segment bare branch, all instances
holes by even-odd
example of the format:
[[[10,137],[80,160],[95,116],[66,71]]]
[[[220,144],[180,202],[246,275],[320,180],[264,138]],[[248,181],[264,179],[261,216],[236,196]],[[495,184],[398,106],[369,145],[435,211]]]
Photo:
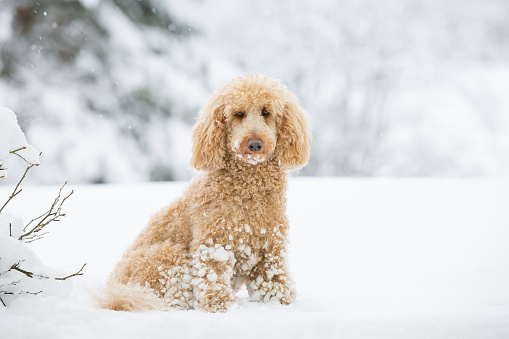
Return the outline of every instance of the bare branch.
[[[47,234],[50,232],[45,232],[40,234],[39,233],[36,237],[34,234],[34,236],[29,238],[29,240],[26,240],[25,243],[31,243],[41,239]]]
[[[80,270],[75,273],[70,275],[63,278],[55,278],[55,280],[62,280],[62,281],[67,279],[70,278],[77,276],[83,275],[83,273],[81,273],[84,268],[87,264],[86,263],[84,264],[83,265]]]
[[[4,166],[4,163],[1,159],[0,162],[0,171],[4,171],[8,169],[2,166]],[[6,177],[5,175],[0,175],[0,179],[2,179]]]
[[[27,149],[26,148],[26,146],[24,146],[15,150],[10,151],[11,154],[13,154],[17,155],[16,152],[23,150]]]
[[[30,278],[46,279],[50,279],[49,277],[41,275],[42,274],[35,274],[32,272],[24,270],[19,267],[19,263],[12,265],[10,269],[13,270],[17,271],[24,274]]]
[[[25,275],[30,278],[47,279],[51,279],[50,277],[28,271],[21,268],[19,266],[22,261],[19,261],[19,262],[11,266],[9,270],[7,272],[11,270],[14,270],[24,274]],[[76,276],[80,276],[83,275],[82,271],[87,264],[85,263],[78,271],[72,274],[62,278],[58,277],[54,278],[54,280],[57,280],[62,281]]]
[[[57,222],[66,215],[62,211],[62,206],[74,192],[73,190],[67,195],[62,198],[62,191],[67,184],[67,180],[60,188],[57,196],[48,210],[39,216],[31,220],[23,229],[23,234],[17,239],[26,243],[34,242],[41,239],[49,232],[42,232],[44,228],[53,221]],[[76,272],[64,277],[51,277],[41,274],[32,272],[20,267],[24,260],[20,260],[14,264],[5,272],[0,272],[0,276],[12,271],[16,271],[24,275],[29,278],[48,279],[63,281],[78,276],[83,275],[83,271],[87,263],[83,264],[81,268]],[[23,147],[10,152],[20,157],[29,164],[9,197],[0,209],[0,214],[12,199],[22,192],[20,185],[25,178],[29,170],[34,166],[38,166],[38,164],[33,164],[27,161],[28,160],[16,152],[18,152],[27,148]],[[37,295],[43,291],[36,292],[24,291],[9,292],[5,290],[7,286],[16,286],[20,280],[6,284],[0,285],[0,296],[4,295],[13,295],[28,294]],[[12,223],[9,223],[9,236],[12,236]],[[6,306],[4,300],[0,297],[0,301],[2,305]],[[0,162],[0,169],[4,171],[3,162]]]
[[[35,166],[39,166],[39,164],[33,164],[30,162],[25,158],[16,152],[27,149],[25,146],[18,149],[9,152],[12,154],[14,154],[16,155],[22,159],[27,163],[30,165]],[[43,153],[41,152],[40,154],[39,152],[39,156]]]
[[[13,192],[8,199],[0,209],[0,214],[8,203],[17,195],[23,190],[21,189],[18,190],[18,189],[21,183],[25,178],[27,173],[34,165],[33,164],[28,166],[23,175],[15,187]]]
[[[36,292],[24,291],[14,292],[0,291],[0,295],[19,295],[26,294],[37,295],[41,293],[43,292],[41,291]],[[8,307],[7,306],[1,297],[0,296],[0,301],[3,305],[4,307]]]
[[[21,273],[30,278],[46,279],[50,279],[50,277],[39,274],[34,273],[23,269],[19,267],[20,263],[25,260],[21,260],[15,264],[10,267],[7,271],[0,274],[1,275],[13,270],[17,271]],[[5,291],[5,286],[14,286],[21,282],[19,281],[14,281],[8,284],[0,285],[0,295],[15,295],[28,294],[37,295],[43,291],[34,292],[26,291],[13,292],[9,292]],[[54,280],[64,281],[70,278],[83,275],[82,271],[87,264],[85,263],[78,271],[65,277],[59,278],[61,277],[54,278]],[[5,302],[0,298],[0,302],[6,307]]]
[[[19,237],[19,240],[23,240],[27,242],[32,242],[41,239],[43,235],[47,233],[39,234],[42,229],[50,223],[55,221],[58,222],[60,217],[64,217],[65,215],[61,210],[62,206],[65,202],[74,192],[73,190],[66,196],[60,201],[63,188],[67,185],[67,180],[59,190],[59,192],[57,196],[54,200],[48,211],[37,217],[33,219],[27,224],[23,230],[26,232]],[[38,220],[36,225],[29,229],[30,225]]]
[[[36,292],[24,291],[14,292],[0,291],[0,294],[7,295],[17,295],[26,294],[37,295],[43,292],[41,291],[43,290]],[[5,307],[5,304],[4,305]]]

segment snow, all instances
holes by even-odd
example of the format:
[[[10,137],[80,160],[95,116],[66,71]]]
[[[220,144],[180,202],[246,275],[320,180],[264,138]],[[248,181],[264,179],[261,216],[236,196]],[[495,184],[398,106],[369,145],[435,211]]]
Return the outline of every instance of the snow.
[[[224,262],[228,261],[229,257],[229,252],[222,247],[216,248],[213,254],[213,258],[218,261],[223,262]]]
[[[24,226],[23,220],[20,216],[7,212],[3,211],[0,215],[0,224],[2,228],[0,230],[0,235],[11,236],[15,238],[19,238],[22,235]],[[12,225],[9,227],[4,227],[3,225],[8,225]]]
[[[10,152],[18,150],[16,153],[25,160],[28,164],[40,164],[39,153],[35,148],[28,144],[25,136],[18,124],[17,118],[14,112],[8,108],[0,107],[0,178],[7,177],[7,170],[5,167],[5,162],[10,153]]]
[[[235,140],[232,146],[232,150],[233,152],[237,152],[239,149],[241,140],[239,139],[241,138],[239,138]]]
[[[71,296],[24,296],[13,301],[8,308],[0,308],[0,326],[4,337],[25,338],[157,337],[163,334],[180,338],[427,338],[505,338],[509,337],[509,217],[509,181],[501,179],[368,179],[290,178],[287,208],[291,225],[290,267],[298,293],[297,301],[289,306],[249,302],[245,289],[239,293],[240,300],[226,314],[210,314],[192,311],[125,313],[94,309],[88,303],[87,289],[94,289],[103,281],[123,252],[143,227],[152,213],[178,196],[186,182],[126,185],[74,186],[75,193],[68,201],[66,218],[52,228],[43,240],[30,244],[31,249],[48,265],[72,273],[87,261],[84,276],[68,280],[73,287]],[[26,186],[22,194],[9,204],[11,212],[27,218],[40,212],[38,208],[52,199],[57,188],[49,186]],[[1,185],[0,202],[12,191],[12,187]],[[229,251],[212,246],[215,255]]]
[[[72,283],[68,281],[55,282],[55,280],[45,278],[63,277],[65,276],[61,270],[56,270],[44,264],[40,259],[36,252],[32,250],[30,245],[18,240],[16,237],[9,235],[9,223],[12,223],[18,229],[22,229],[23,222],[17,215],[3,213],[0,216],[0,229],[2,233],[0,237],[0,282],[1,290],[10,293],[15,293],[12,295],[6,295],[0,294],[2,301],[9,305],[19,298],[24,298],[26,293],[38,293],[42,292],[39,296],[58,296],[62,298],[68,298],[72,290]],[[34,278],[30,278],[18,272],[10,270],[11,267],[17,264],[23,269],[34,273]],[[2,234],[6,231],[7,234]]]
[[[15,198],[21,193],[22,189],[16,187],[5,199],[0,212],[0,294],[2,305],[9,305],[13,301],[28,294],[34,294],[38,295],[68,297],[71,291],[72,285],[64,281],[60,284],[52,284],[54,277],[65,277],[61,273],[43,264],[38,256],[28,245],[26,239],[21,241],[21,236],[30,231],[25,229],[25,223],[20,215],[9,212],[5,209],[7,205],[10,194]],[[18,123],[15,113],[10,109],[0,107],[0,179],[7,177],[5,161],[13,152],[19,156],[29,165],[39,165],[39,153],[35,148],[28,144],[25,136]],[[18,269],[30,273],[24,274],[17,271]]]

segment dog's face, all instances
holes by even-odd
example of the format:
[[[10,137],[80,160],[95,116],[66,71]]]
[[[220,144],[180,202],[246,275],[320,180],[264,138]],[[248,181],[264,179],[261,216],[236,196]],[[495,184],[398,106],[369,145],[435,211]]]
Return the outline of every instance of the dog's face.
[[[296,98],[282,85],[275,79],[258,75],[247,75],[234,79],[213,93],[202,110],[193,129],[193,156],[191,162],[194,168],[208,170],[223,167],[227,153],[234,158],[254,166],[275,157],[279,160],[280,165],[288,169],[300,168],[306,164],[309,154],[309,136],[305,112],[300,107]]]
[[[277,124],[280,119],[282,114],[269,96],[264,95],[260,96],[251,95],[253,93],[248,91],[243,93],[243,95],[240,100],[234,100],[225,107],[224,113],[228,128],[227,131],[227,152],[231,152],[235,157],[253,165],[260,163],[269,159],[273,156],[277,143]]]

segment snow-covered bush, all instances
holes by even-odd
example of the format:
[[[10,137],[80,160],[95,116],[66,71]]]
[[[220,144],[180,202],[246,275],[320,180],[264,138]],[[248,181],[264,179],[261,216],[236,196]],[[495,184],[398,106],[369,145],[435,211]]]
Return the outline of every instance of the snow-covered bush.
[[[7,177],[7,170],[5,160],[9,154],[15,154],[22,158],[30,165],[40,165],[39,152],[34,148],[28,144],[25,136],[18,124],[16,115],[9,109],[0,107],[0,179]]]
[[[64,197],[62,195],[63,186],[48,210],[25,225],[21,217],[6,211],[7,204],[22,191],[20,186],[28,171],[34,166],[39,165],[39,152],[33,147],[27,143],[26,138],[18,124],[16,115],[9,109],[0,107],[0,178],[5,178],[7,174],[6,158],[11,154],[15,154],[24,160],[28,165],[21,178],[11,194],[0,208],[0,303],[5,306],[14,299],[22,295],[28,294],[35,295],[42,293],[54,295],[62,295],[68,293],[70,286],[55,286],[55,280],[64,280],[80,274],[84,266],[77,272],[68,276],[62,277],[61,273],[43,264],[35,252],[30,249],[28,244],[34,241],[39,240],[46,234],[45,227],[53,221],[58,221],[60,217],[64,216],[61,209],[63,204],[73,192]]]

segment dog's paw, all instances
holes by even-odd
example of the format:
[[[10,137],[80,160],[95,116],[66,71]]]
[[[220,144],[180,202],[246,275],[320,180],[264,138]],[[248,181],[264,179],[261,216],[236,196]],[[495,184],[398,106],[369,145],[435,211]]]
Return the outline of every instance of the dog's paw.
[[[230,287],[220,284],[211,284],[206,286],[203,290],[199,292],[198,305],[198,309],[202,310],[202,311],[214,313],[219,312],[226,312],[231,305],[235,302],[235,295],[234,291]]]
[[[212,313],[216,313],[218,312],[223,313],[227,311],[231,305],[232,304],[222,303],[224,302],[217,304],[213,303],[201,305],[200,310],[205,312]]]
[[[268,303],[271,302],[276,302],[285,305],[289,305],[295,301],[296,295],[294,288],[285,284],[278,282],[268,281],[270,282],[262,282],[259,286],[253,285],[257,288],[251,290],[250,293],[251,298],[256,301]]]

